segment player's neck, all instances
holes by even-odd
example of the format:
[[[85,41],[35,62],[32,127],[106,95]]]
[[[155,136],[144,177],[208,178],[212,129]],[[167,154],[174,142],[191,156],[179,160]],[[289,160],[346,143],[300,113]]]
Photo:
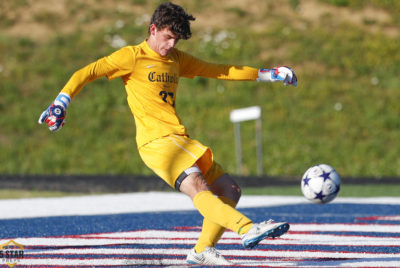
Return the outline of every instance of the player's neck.
[[[159,55],[161,54],[157,52],[157,48],[156,43],[152,38],[148,38],[145,40],[148,46],[152,51],[153,52],[159,56],[160,57],[162,57],[162,55]]]

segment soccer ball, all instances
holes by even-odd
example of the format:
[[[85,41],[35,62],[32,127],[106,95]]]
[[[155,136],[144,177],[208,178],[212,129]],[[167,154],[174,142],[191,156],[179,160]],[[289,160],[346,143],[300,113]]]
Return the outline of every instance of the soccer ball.
[[[319,164],[308,169],[303,176],[301,182],[301,189],[303,194],[306,198],[312,202],[316,203],[321,204],[327,203],[335,199],[338,194],[340,190],[340,178],[338,174],[335,169],[328,165],[324,164]]]

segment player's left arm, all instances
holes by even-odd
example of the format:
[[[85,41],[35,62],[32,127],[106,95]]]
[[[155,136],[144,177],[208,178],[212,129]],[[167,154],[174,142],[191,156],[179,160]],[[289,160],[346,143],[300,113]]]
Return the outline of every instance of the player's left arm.
[[[182,76],[191,78],[197,76],[227,80],[251,81],[270,82],[283,82],[285,86],[290,85],[297,86],[297,78],[294,72],[291,68],[285,66],[281,67],[275,67],[271,69],[257,69],[252,67],[210,63],[196,58],[186,53],[182,53],[181,60],[183,68]]]

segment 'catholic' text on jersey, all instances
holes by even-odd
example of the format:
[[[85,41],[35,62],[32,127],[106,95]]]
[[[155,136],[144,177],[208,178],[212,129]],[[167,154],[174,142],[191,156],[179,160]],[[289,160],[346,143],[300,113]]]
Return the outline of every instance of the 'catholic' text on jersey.
[[[153,71],[148,74],[148,80],[151,82],[160,82],[173,83],[178,84],[178,81],[179,79],[177,74],[173,74],[163,73],[159,74]]]

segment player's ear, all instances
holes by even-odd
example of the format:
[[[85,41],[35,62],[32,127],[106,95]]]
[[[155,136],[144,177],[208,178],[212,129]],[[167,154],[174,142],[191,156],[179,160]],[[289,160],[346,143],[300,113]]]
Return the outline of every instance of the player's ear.
[[[154,35],[157,29],[157,28],[155,24],[150,24],[149,29],[149,31],[150,35]]]

